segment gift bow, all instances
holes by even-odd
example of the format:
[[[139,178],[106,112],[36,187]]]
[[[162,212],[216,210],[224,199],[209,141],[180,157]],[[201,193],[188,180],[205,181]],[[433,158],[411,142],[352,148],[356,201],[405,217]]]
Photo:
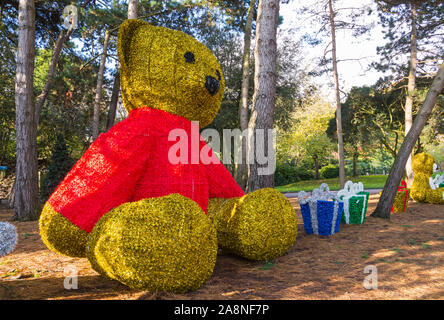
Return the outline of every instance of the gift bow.
[[[402,180],[399,187],[397,189],[398,193],[400,191],[404,191],[405,193],[404,202],[402,211],[404,212],[405,210],[408,197],[408,191],[407,184],[405,180]],[[391,212],[395,211],[394,210],[394,206],[392,206]]]
[[[438,186],[443,183],[444,183],[444,174],[442,175],[436,175],[435,178],[430,177],[429,180],[430,188],[434,190],[440,187]]]
[[[334,200],[339,201],[339,198],[334,194],[330,192],[329,188],[327,183],[322,183],[319,188],[314,189],[311,196],[306,192],[305,191],[301,191],[297,194],[300,204],[305,204],[309,202],[310,201],[315,201],[319,200],[328,201],[329,199],[333,199]]]
[[[402,180],[400,183],[400,185],[397,190],[398,191],[404,191],[404,189],[407,189],[407,184],[405,180]]]
[[[343,196],[346,197],[350,197],[355,195],[359,192],[360,192],[364,191],[364,187],[362,182],[354,183],[351,181],[347,181],[343,189],[339,191],[338,190],[337,197],[340,198]]]

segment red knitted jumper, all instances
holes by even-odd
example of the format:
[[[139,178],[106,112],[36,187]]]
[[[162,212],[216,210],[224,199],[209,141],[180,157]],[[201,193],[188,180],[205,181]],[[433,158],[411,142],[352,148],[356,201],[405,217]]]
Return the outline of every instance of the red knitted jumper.
[[[145,107],[131,111],[128,118],[118,123],[107,132],[100,135],[79,160],[47,201],[55,210],[81,229],[90,232],[101,216],[121,204],[146,198],[159,197],[174,193],[178,193],[195,201],[206,212],[209,198],[228,198],[244,196],[244,193],[221,162],[199,135],[197,127],[185,118],[163,111]],[[187,154],[175,153],[179,139],[169,139],[170,132],[174,130],[183,136],[186,132],[187,140]],[[189,161],[169,161],[169,152],[183,157]],[[203,158],[198,156],[207,153],[211,159],[211,163]],[[192,126],[199,140],[191,138]]]

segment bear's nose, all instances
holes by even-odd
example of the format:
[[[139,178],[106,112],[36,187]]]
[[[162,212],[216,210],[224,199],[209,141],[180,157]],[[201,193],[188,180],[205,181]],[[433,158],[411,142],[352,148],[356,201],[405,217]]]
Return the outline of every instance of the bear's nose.
[[[207,76],[205,86],[208,91],[211,95],[215,95],[218,92],[219,88],[219,81],[213,77],[211,76]]]

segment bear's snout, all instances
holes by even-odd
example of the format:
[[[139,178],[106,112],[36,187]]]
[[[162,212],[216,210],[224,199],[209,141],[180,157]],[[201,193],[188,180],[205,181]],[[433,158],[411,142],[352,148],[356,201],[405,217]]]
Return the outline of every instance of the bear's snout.
[[[206,79],[205,87],[211,95],[215,95],[219,90],[220,85],[218,80],[211,76],[207,76]]]

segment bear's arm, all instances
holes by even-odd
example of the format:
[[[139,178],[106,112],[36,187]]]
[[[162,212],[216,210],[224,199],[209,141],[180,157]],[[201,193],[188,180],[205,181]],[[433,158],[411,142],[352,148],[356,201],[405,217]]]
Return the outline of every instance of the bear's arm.
[[[127,119],[117,124],[106,133],[100,135],[75,165],[52,195],[48,201],[55,210],[81,229],[90,232],[100,217],[112,209],[130,200],[134,191],[134,187],[142,173],[149,156],[149,152],[151,143],[149,134],[141,134],[134,129],[139,127]]]
[[[245,194],[222,163],[212,164],[207,165],[207,172],[209,187],[209,198],[226,198],[241,197]]]
[[[220,161],[219,159],[205,142],[202,142],[203,139],[201,139],[201,162],[202,160],[202,154],[207,155],[205,163],[207,163],[202,166],[206,169],[206,173],[209,187],[209,198],[227,198],[240,197],[244,195],[244,192],[235,181],[228,170],[226,168]]]

